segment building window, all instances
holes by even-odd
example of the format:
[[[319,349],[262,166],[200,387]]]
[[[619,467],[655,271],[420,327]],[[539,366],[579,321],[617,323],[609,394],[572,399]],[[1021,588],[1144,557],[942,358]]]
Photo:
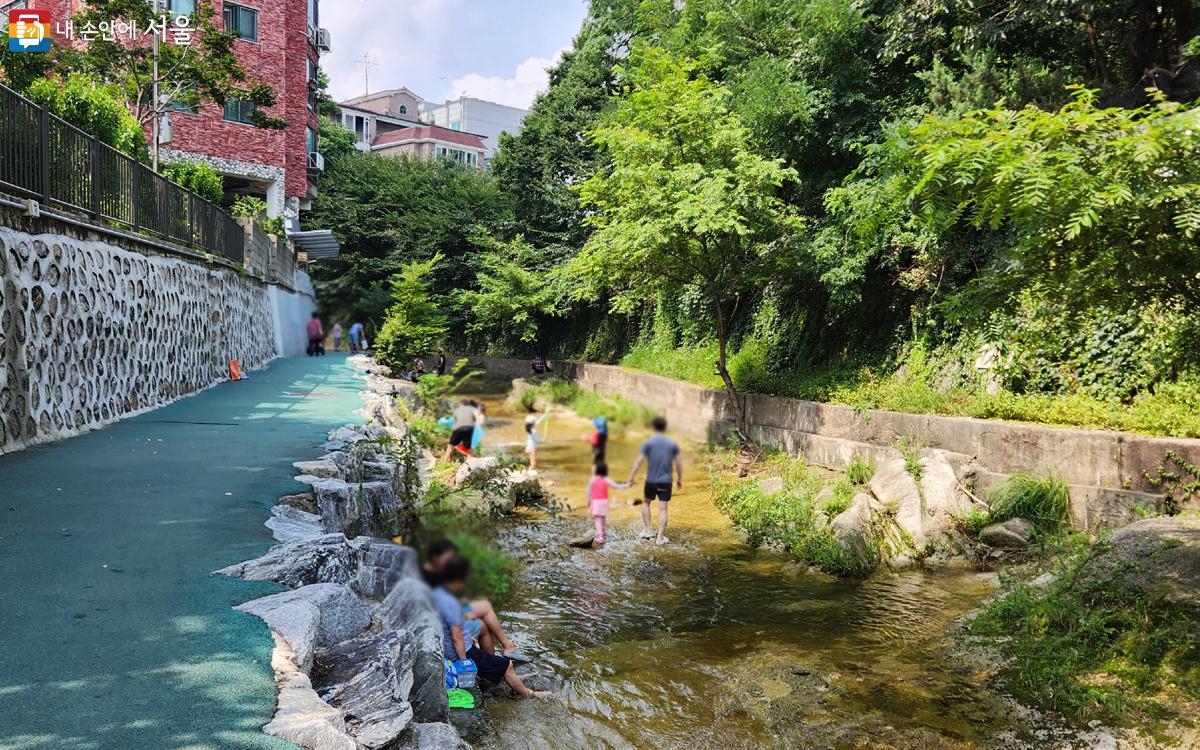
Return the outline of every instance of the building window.
[[[318,10],[319,0],[308,0],[307,5],[307,15],[308,25],[314,28],[318,26]]]
[[[398,109],[398,113],[401,115],[406,115],[407,113],[407,109],[406,105],[401,104]]]
[[[317,133],[311,127],[306,127],[306,147],[308,153],[316,153],[318,150],[318,146]]]
[[[165,6],[168,11],[174,15],[194,16],[195,12],[195,0],[166,0]]]
[[[257,10],[228,2],[223,5],[223,17],[226,32],[236,32],[241,39],[257,42]]]
[[[256,104],[247,100],[237,100],[231,99],[226,101],[224,112],[224,120],[245,124],[254,124],[253,116],[257,108]]]
[[[318,109],[319,67],[317,63],[311,58],[307,58],[307,77],[308,99],[308,106],[310,110],[315,111]]]

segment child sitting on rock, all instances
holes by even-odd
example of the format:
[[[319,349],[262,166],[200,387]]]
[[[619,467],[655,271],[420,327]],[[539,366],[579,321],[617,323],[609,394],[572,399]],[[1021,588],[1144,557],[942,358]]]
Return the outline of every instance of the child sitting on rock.
[[[608,478],[608,468],[606,463],[602,461],[595,464],[593,475],[588,486],[588,502],[589,512],[593,517],[595,528],[594,546],[603,546],[606,542],[607,519],[610,509],[609,489],[626,489],[630,487],[630,483],[618,483]]]

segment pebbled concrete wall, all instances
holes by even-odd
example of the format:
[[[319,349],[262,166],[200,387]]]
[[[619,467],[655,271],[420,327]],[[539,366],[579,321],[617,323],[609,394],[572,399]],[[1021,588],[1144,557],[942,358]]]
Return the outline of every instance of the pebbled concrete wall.
[[[1140,518],[1138,507],[1162,510],[1165,496],[1152,482],[1168,452],[1174,452],[1193,465],[1200,465],[1200,440],[1152,437],[1113,431],[1077,429],[959,417],[855,409],[851,407],[756,394],[743,395],[751,438],[763,445],[802,455],[810,462],[831,468],[843,468],[857,455],[874,453],[907,437],[923,445],[973,456],[982,469],[976,486],[981,490],[1015,472],[1048,469],[1059,473],[1069,485],[1074,522],[1078,529],[1091,531],[1121,526]],[[580,362],[555,362],[555,372],[593,390],[618,394],[663,412],[675,431],[698,440],[719,441],[728,435],[734,420],[726,393],[619,367]],[[504,377],[522,377],[527,372],[525,360],[471,357],[473,363]]]
[[[229,360],[238,358],[245,372],[263,367],[282,350],[277,342],[275,313],[267,286],[224,265],[208,265],[200,258],[175,257],[131,240],[107,240],[102,234],[54,228],[51,221],[14,220],[0,227],[0,454],[94,429],[131,415],[158,407],[227,379]],[[283,291],[284,306],[312,308],[312,298]]]

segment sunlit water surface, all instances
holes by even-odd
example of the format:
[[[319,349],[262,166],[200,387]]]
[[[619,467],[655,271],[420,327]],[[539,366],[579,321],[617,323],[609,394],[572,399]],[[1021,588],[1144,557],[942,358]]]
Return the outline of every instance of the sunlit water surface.
[[[485,748],[890,748],[980,748],[1007,745],[1030,730],[1014,715],[1009,703],[982,685],[983,676],[958,664],[946,651],[955,620],[996,589],[994,575],[963,572],[882,572],[863,582],[838,582],[811,573],[782,554],[750,550],[712,504],[703,459],[696,446],[685,445],[685,486],[670,503],[669,546],[639,540],[640,508],[628,505],[639,489],[615,492],[609,542],[603,551],[568,548],[567,539],[591,533],[583,497],[590,471],[589,422],[566,412],[554,412],[540,456],[543,482],[572,508],[555,519],[533,511],[503,525],[502,544],[526,564],[502,610],[502,618],[520,644],[537,659],[521,670],[535,686],[552,688],[556,698],[542,702],[511,699],[499,690],[485,702],[487,719],[466,730],[475,746]],[[497,398],[487,398],[490,425],[485,449],[519,451],[524,441],[522,418]],[[618,429],[610,438],[608,457],[613,479],[626,479],[645,432]]]

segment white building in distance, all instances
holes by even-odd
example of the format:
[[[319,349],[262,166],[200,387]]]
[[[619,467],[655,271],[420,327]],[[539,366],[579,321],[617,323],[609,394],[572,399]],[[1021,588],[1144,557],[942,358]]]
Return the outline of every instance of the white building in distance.
[[[502,132],[518,133],[529,110],[499,104],[472,97],[462,96],[439,104],[424,102],[420,104],[421,119],[429,123],[453,130],[477,134],[483,137],[486,148],[485,161],[489,164],[499,145],[499,137]]]

